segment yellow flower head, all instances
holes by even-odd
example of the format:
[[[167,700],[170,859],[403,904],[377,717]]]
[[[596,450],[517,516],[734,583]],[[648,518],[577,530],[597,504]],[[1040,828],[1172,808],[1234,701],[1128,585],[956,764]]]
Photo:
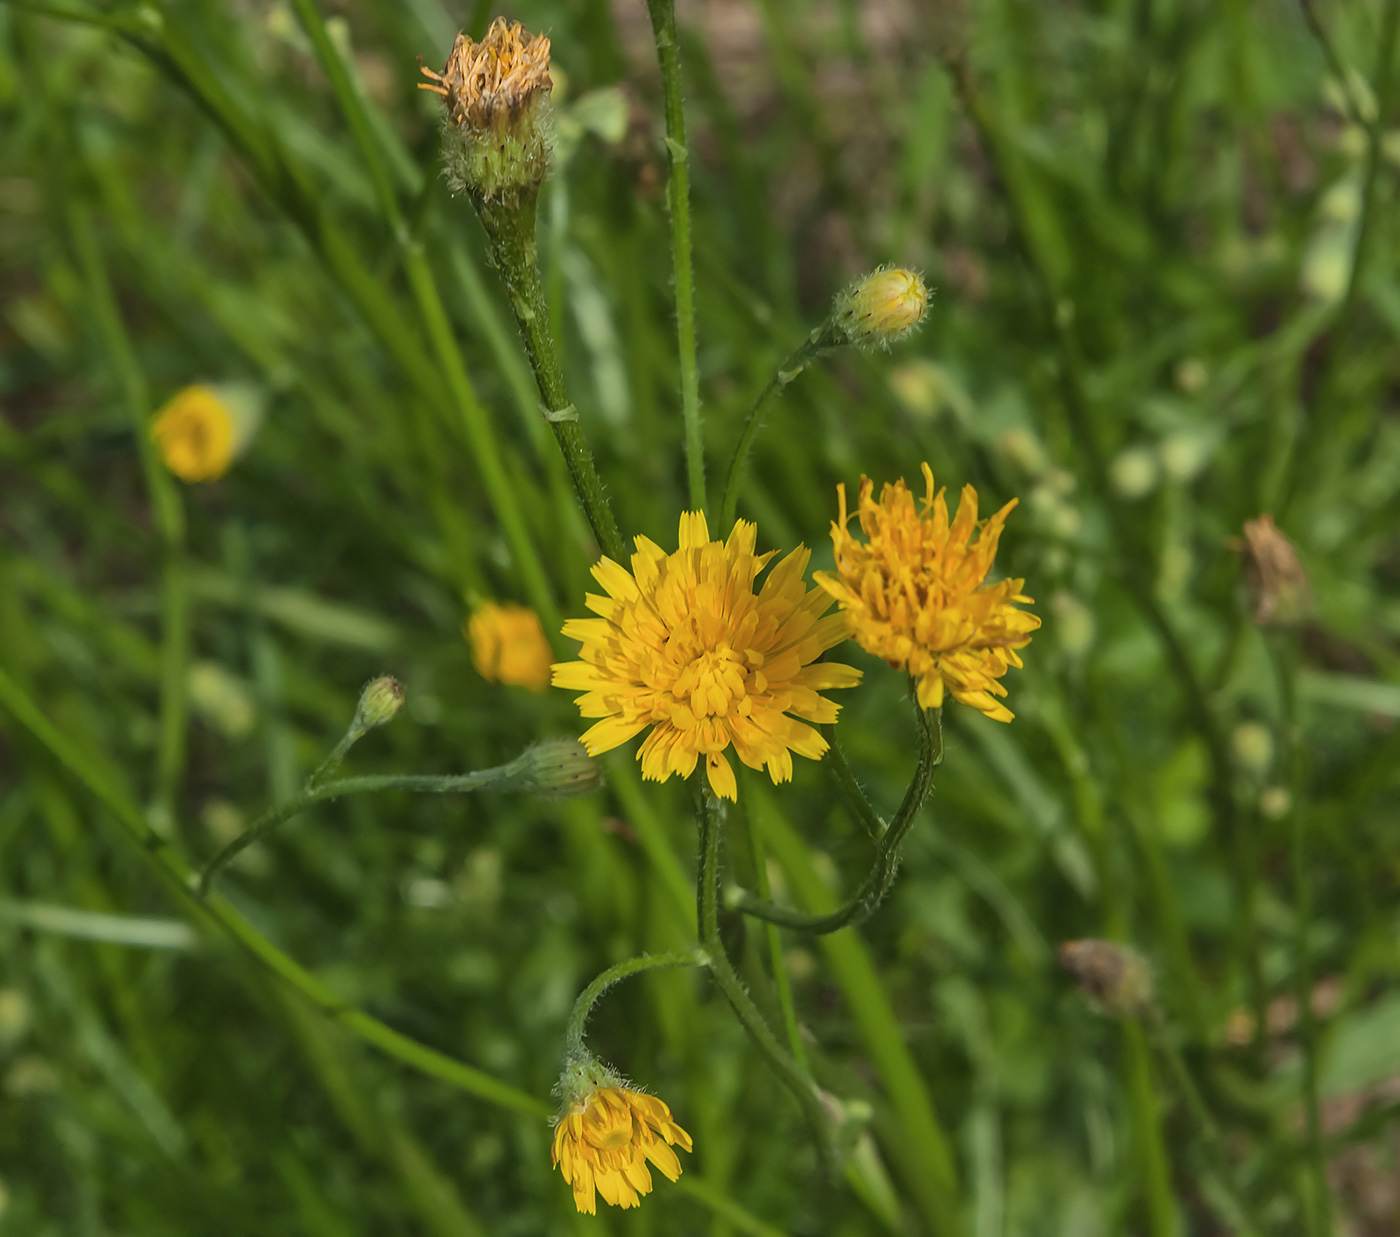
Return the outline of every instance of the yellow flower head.
[[[840,707],[818,694],[821,689],[854,686],[861,672],[836,663],[812,664],[824,652],[847,637],[842,616],[821,617],[832,603],[819,589],[807,590],[802,578],[811,553],[801,546],[779,562],[755,595],[753,582],[774,554],[755,555],[755,524],[738,520],[727,542],[711,541],[703,512],[681,515],[678,551],[669,555],[646,537],[636,537],[631,572],[604,556],[592,570],[607,596],[587,595],[586,606],[601,618],[569,620],[562,632],[582,643],[579,661],[554,666],[554,685],[586,693],[577,699],[583,717],[602,719],[581,737],[592,755],[614,748],[649,726],[654,727],[638,752],[644,778],[665,782],[674,772],[689,777],[703,753],[709,783],[716,796],[737,798],[736,776],[723,753],[729,746],[750,768],[766,767],[775,784],[791,778],[793,752],[818,760],[829,746],[817,731],[796,718],[818,723],[834,723]]]
[[[640,1206],[640,1197],[653,1189],[647,1160],[673,1182],[681,1175],[681,1164],[672,1146],[678,1145],[688,1152],[692,1150],[691,1136],[674,1122],[667,1104],[656,1098],[620,1084],[596,1087],[573,1101],[559,1118],[552,1143],[552,1162],[572,1189],[578,1212],[596,1214],[595,1188],[608,1204],[625,1208]]]
[[[993,696],[1006,696],[999,681],[1009,667],[1023,665],[1015,651],[1029,643],[1029,634],[1040,626],[1039,618],[1014,607],[1032,600],[1022,594],[1023,579],[985,584],[1005,520],[1018,501],[1014,499],[978,528],[976,491],[965,485],[956,517],[950,522],[944,490],[935,491],[931,469],[922,465],[927,491],[920,511],[903,480],[883,487],[879,503],[873,499],[873,482],[862,478],[858,508],[859,524],[867,539],[863,544],[849,534],[845,486],[838,486],[840,518],[832,527],[837,574],[815,573],[814,580],[842,605],[851,635],[863,648],[916,677],[918,702],[924,708],[941,706],[946,688],[955,698],[1002,722],[1014,715]]]
[[[487,601],[478,607],[465,625],[465,632],[471,647],[474,665],[479,674],[489,681],[524,687],[533,691],[544,691],[549,685],[551,664],[553,655],[541,623],[534,611],[518,604]]]
[[[236,430],[234,413],[227,402],[212,388],[198,385],[184,388],[159,410],[151,424],[151,432],[166,468],[186,482],[214,481],[226,472],[235,454]]]

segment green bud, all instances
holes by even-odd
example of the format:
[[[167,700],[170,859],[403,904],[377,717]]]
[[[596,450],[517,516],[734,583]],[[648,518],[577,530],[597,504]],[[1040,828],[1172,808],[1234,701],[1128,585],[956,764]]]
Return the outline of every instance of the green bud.
[[[603,781],[601,767],[578,740],[560,738],[545,740],[532,746],[507,767],[507,785],[513,791],[556,797],[569,797],[590,792],[601,787]]]
[[[847,342],[861,348],[884,348],[911,333],[923,319],[928,306],[929,292],[921,276],[910,269],[898,267],[882,267],[858,280],[837,297],[833,306],[833,324]]]
[[[361,734],[391,721],[399,712],[404,702],[404,691],[398,681],[389,676],[381,676],[368,683],[362,692],[351,729]]]

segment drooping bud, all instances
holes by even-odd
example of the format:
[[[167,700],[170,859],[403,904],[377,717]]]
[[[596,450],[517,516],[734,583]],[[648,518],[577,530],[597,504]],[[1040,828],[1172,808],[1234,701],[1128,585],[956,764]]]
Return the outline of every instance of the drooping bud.
[[[1246,583],[1254,603],[1254,622],[1260,626],[1287,626],[1301,622],[1311,610],[1311,590],[1306,574],[1290,541],[1276,526],[1271,514],[1266,513],[1244,524],[1244,541],[1232,543],[1243,551]]]
[[[570,797],[591,792],[603,785],[601,765],[577,739],[556,738],[544,740],[533,745],[507,767],[508,775],[501,786],[518,792],[553,797]]]
[[[381,676],[368,683],[362,692],[351,729],[362,734],[373,728],[386,724],[396,716],[404,703],[405,695],[402,687],[397,680],[389,676]]]
[[[1106,940],[1086,939],[1062,943],[1059,950],[1059,961],[1081,992],[1093,1000],[1106,1013],[1117,1018],[1138,1019],[1151,1012],[1155,1006],[1154,988],[1150,966],[1145,958],[1130,947]]]
[[[911,333],[924,318],[930,293],[918,272],[903,267],[882,267],[858,280],[837,297],[833,307],[832,323],[848,343],[861,348],[886,348]]]
[[[443,152],[449,184],[454,192],[468,192],[476,201],[501,202],[539,188],[549,169],[553,132],[549,37],[528,34],[520,24],[497,16],[480,43],[459,32],[442,74],[421,67],[429,81],[418,85],[443,97],[445,104]]]

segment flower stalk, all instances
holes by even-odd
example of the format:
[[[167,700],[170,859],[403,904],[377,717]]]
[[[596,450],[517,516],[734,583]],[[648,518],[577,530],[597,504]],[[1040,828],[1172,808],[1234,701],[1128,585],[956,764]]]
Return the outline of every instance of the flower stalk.
[[[702,512],[706,507],[704,448],[701,426],[693,285],[691,226],[689,205],[688,160],[674,0],[647,0],[663,87],[669,174],[667,193],[673,256],[678,347],[689,498],[690,509]]]
[[[700,943],[708,956],[710,972],[750,1039],[784,1085],[794,1094],[811,1127],[821,1161],[828,1177],[834,1177],[837,1161],[834,1133],[829,1116],[816,1085],[799,1063],[782,1047],[732,967],[720,936],[718,917],[718,860],[723,809],[720,800],[698,785],[694,786],[695,810],[699,836],[699,868],[696,893]]]
[[[919,734],[919,755],[914,775],[895,817],[876,838],[876,850],[871,869],[854,895],[842,906],[827,914],[810,914],[776,904],[746,891],[729,900],[732,906],[743,913],[772,924],[813,935],[824,935],[862,922],[870,917],[888,894],[897,872],[902,844],[932,790],[934,774],[944,758],[940,709],[923,709],[915,703],[915,713]],[[865,800],[857,787],[858,803]],[[916,690],[911,677],[911,698]]]

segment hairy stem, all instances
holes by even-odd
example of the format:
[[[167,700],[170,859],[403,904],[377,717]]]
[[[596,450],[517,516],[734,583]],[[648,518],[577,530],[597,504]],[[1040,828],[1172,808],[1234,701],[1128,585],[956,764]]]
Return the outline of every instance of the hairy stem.
[[[786,358],[760,394],[749,412],[728,466],[720,512],[719,529],[724,530],[731,526],[736,516],[739,490],[749,452],[763,424],[763,416],[770,402],[805,370],[818,357],[845,342],[830,321],[813,331],[809,338]]]
[[[703,437],[701,428],[693,287],[691,227],[688,178],[688,161],[674,0],[647,0],[662,79],[670,172],[667,190],[675,288],[678,349],[690,509],[704,512],[706,504]]]
[[[492,258],[507,287],[513,312],[526,349],[544,406],[545,415],[566,462],[576,493],[601,551],[616,562],[624,562],[625,549],[614,516],[574,408],[568,398],[559,354],[550,326],[548,302],[539,269],[535,235],[537,190],[522,191],[517,199],[501,204],[476,199],[475,204],[489,239]]]
[[[879,835],[872,867],[857,891],[845,904],[828,914],[814,915],[777,905],[743,891],[731,904],[744,913],[777,925],[815,935],[823,935],[862,922],[873,914],[890,890],[898,868],[900,847],[932,789],[934,772],[944,759],[940,710],[919,708],[916,697],[915,712],[919,733],[919,753],[915,773],[899,809],[889,826]]]

